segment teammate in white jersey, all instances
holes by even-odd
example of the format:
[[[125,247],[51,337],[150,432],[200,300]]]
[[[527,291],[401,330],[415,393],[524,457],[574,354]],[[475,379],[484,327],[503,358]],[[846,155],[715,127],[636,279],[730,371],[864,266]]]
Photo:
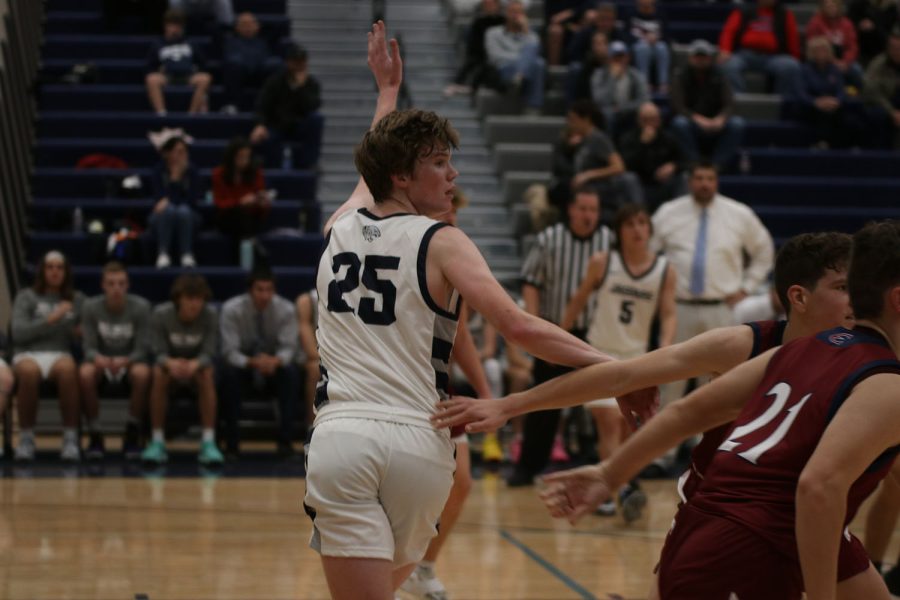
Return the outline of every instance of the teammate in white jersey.
[[[618,248],[607,252],[599,252],[592,257],[584,279],[568,304],[561,326],[568,330],[596,291],[596,304],[586,338],[592,346],[618,359],[630,359],[647,352],[654,317],[658,312],[660,319],[659,346],[664,347],[671,344],[675,333],[675,295],[676,273],[665,257],[654,254],[649,247],[652,225],[646,209],[636,204],[626,204],[616,213],[615,230]],[[614,399],[600,399],[586,403],[593,415],[598,431],[598,451],[600,458],[605,460],[622,444],[629,434],[629,428]],[[621,491],[619,497],[626,522],[636,521],[646,500],[634,481]],[[597,508],[598,514],[607,515],[615,513],[615,505],[610,499]]]
[[[317,392],[317,416],[308,451],[306,509],[314,521],[311,546],[320,553],[332,598],[388,600],[423,555],[451,486],[454,461],[449,429],[434,430],[429,421],[437,402],[446,396],[447,372],[461,296],[512,342],[552,362],[579,367],[609,360],[607,356],[556,327],[519,309],[493,277],[477,247],[459,230],[432,219],[449,211],[457,172],[449,162],[459,137],[446,120],[418,109],[394,112],[403,72],[396,41],[386,42],[383,23],[377,22],[369,36],[369,64],[380,90],[373,126],[354,153],[362,179],[349,199],[329,220],[325,229],[327,240],[317,279],[319,302],[318,340],[321,376]],[[623,400],[623,408],[649,417],[652,395],[646,393]]]

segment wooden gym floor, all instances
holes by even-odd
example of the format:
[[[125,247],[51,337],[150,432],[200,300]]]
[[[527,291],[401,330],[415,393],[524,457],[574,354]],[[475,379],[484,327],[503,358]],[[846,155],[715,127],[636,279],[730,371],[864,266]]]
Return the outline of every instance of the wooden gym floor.
[[[306,547],[311,526],[300,508],[305,486],[301,478],[179,477],[18,477],[0,478],[0,597],[9,600],[130,600],[141,595],[151,600],[229,600],[324,599],[328,597],[316,554]],[[664,535],[670,523],[675,501],[674,480],[644,482],[650,500],[643,519],[626,528],[618,518],[589,517],[575,528],[548,518],[532,489],[507,489],[498,475],[486,474],[476,482],[467,506],[438,563],[438,572],[455,600],[520,599],[542,600],[643,598]]]

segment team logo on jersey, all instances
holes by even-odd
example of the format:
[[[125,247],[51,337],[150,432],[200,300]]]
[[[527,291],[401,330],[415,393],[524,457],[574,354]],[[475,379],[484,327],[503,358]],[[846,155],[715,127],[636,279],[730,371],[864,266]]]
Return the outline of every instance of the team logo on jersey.
[[[380,229],[376,226],[372,225],[363,226],[362,234],[366,241],[371,242],[376,239],[381,237]]]
[[[840,346],[849,341],[853,339],[853,334],[849,333],[842,332],[840,333],[831,334],[828,338],[829,343],[835,345]]]

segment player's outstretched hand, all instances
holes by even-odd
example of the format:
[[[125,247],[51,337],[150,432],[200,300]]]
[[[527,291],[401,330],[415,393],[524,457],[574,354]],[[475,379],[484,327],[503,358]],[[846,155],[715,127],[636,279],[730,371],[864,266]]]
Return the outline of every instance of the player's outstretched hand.
[[[612,496],[611,488],[606,481],[602,464],[581,467],[553,473],[542,477],[542,482],[547,486],[539,495],[553,518],[566,518],[570,523],[574,524],[583,516],[594,511],[599,504]]]
[[[394,88],[399,89],[402,81],[402,61],[400,56],[399,45],[396,39],[387,40],[384,22],[380,20],[373,24],[372,29],[368,34],[368,65],[375,78],[379,90]]]
[[[617,402],[621,412],[632,429],[636,430],[638,427],[638,418],[641,423],[645,422],[655,414],[659,406],[659,390],[656,386],[638,390],[617,398]]]
[[[487,432],[493,432],[506,423],[507,419],[499,402],[495,400],[482,400],[465,397],[455,397],[437,404],[436,412],[431,418],[433,425],[439,429],[456,426],[465,425],[466,433]]]

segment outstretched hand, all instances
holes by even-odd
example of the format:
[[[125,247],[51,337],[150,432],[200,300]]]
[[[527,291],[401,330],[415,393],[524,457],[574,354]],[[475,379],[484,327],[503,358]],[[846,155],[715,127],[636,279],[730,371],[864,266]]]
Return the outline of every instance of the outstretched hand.
[[[431,418],[432,423],[436,429],[464,425],[467,433],[486,432],[493,432],[506,423],[507,419],[504,415],[500,402],[493,400],[476,399],[465,397],[456,397],[438,403],[436,412]]]
[[[379,90],[394,88],[399,89],[402,82],[402,61],[400,56],[399,45],[396,39],[387,40],[384,22],[380,20],[373,24],[372,29],[368,34],[368,65],[375,78]]]
[[[566,518],[571,524],[575,524],[582,516],[591,512],[603,501],[607,500],[612,494],[611,487],[605,478],[602,464],[581,467],[553,473],[542,477],[542,481],[547,487],[539,495],[553,518]]]
[[[617,402],[621,412],[632,429],[636,430],[639,424],[638,418],[642,424],[652,417],[656,412],[659,406],[659,392],[656,386],[638,390],[617,398]]]

